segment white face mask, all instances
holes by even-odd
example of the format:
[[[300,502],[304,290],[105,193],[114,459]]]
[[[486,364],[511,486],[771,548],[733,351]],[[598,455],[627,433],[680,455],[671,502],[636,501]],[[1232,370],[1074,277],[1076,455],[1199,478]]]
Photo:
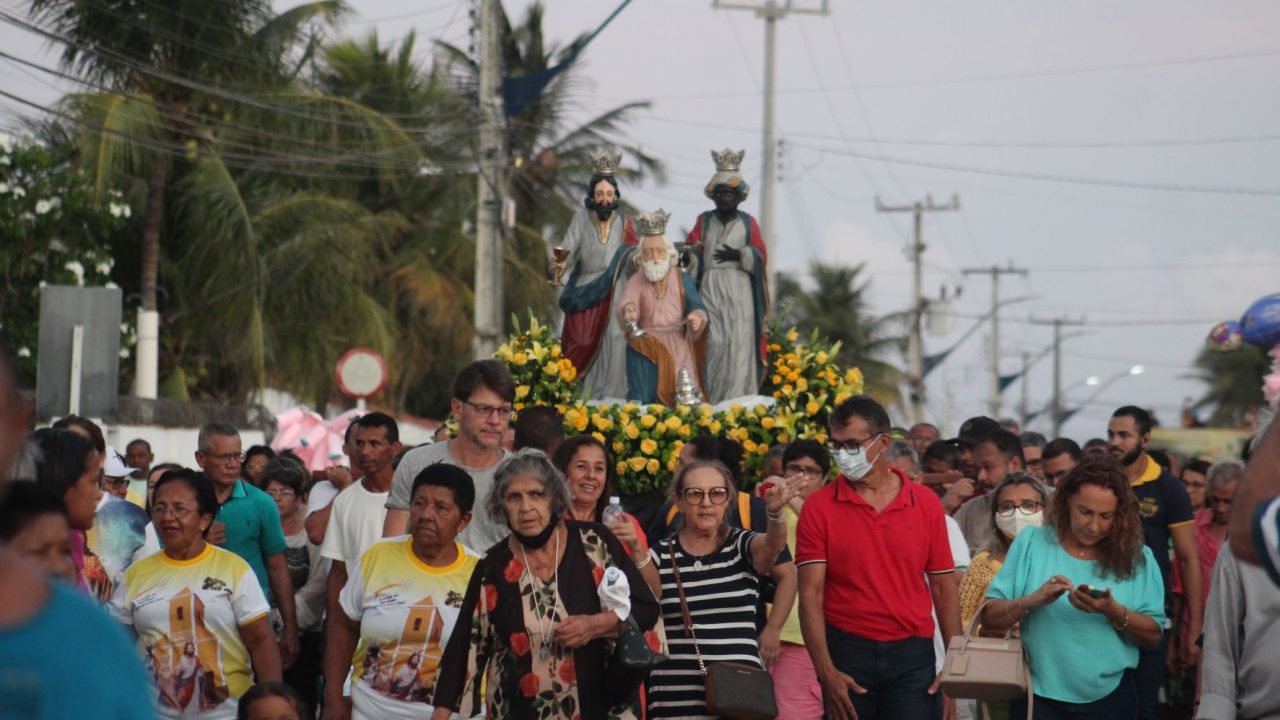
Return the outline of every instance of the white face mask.
[[[1027,527],[1041,527],[1043,520],[1043,510],[1030,514],[1024,514],[1019,510],[1015,509],[1013,513],[1008,517],[997,514],[995,518],[995,522],[998,529],[1011,538],[1016,537],[1021,530]]]
[[[833,459],[843,475],[850,480],[856,481],[862,479],[871,471],[874,461],[867,458],[866,449],[861,447],[855,450],[839,449],[834,454]]]

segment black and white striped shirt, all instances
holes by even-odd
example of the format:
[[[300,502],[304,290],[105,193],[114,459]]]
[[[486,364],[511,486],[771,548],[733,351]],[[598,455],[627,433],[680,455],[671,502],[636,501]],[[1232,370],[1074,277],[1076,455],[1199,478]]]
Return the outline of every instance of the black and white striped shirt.
[[[703,663],[731,661],[762,667],[757,643],[756,614],[760,580],[751,562],[750,542],[758,533],[733,528],[719,548],[700,558],[701,569],[694,569],[698,558],[687,553],[674,537],[651,548],[650,554],[659,571],[662,584],[661,607],[668,641],[669,659],[651,672],[648,682],[648,717],[653,718],[709,718],[705,706],[705,687],[696,657],[693,640],[686,635],[672,564],[672,553],[677,562]]]

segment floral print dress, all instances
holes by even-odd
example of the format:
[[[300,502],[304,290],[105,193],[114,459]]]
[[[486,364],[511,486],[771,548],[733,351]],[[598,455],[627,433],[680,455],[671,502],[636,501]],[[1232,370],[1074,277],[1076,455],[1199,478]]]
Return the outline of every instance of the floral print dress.
[[[473,573],[455,630],[445,650],[434,693],[434,705],[455,708],[462,717],[472,717],[486,702],[488,717],[504,720],[597,719],[635,720],[632,708],[639,686],[622,678],[609,666],[614,642],[600,637],[573,651],[553,641],[560,619],[573,615],[589,615],[601,612],[597,589],[606,568],[614,565],[624,572],[630,585],[631,613],[654,651],[666,653],[665,634],[659,620],[659,603],[615,536],[602,525],[566,520],[567,540],[557,576],[544,583],[533,578],[518,554],[512,552],[506,540],[492,547]],[[481,698],[482,678],[487,696]]]

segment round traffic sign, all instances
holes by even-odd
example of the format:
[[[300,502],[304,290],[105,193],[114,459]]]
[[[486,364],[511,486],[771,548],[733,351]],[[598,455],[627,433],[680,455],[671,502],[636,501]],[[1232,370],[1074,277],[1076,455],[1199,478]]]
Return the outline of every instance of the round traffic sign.
[[[351,399],[366,399],[377,395],[384,387],[388,376],[386,362],[380,354],[370,348],[358,347],[346,352],[338,361],[336,367],[336,380],[341,391]]]

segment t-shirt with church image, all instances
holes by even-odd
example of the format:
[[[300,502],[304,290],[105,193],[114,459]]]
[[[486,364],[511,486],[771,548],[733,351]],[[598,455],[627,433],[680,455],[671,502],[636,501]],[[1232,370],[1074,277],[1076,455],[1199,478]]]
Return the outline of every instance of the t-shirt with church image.
[[[188,560],[176,560],[161,552],[137,561],[127,571],[110,605],[113,616],[136,632],[145,668],[153,680],[160,717],[200,720],[235,720],[239,698],[254,684],[250,655],[240,635],[240,627],[268,617],[270,607],[248,562],[234,553],[208,544],[198,556]]]
[[[352,719],[385,718],[396,720],[419,720],[432,714],[431,700],[437,669],[456,622],[469,580],[480,556],[456,541],[457,559],[447,567],[430,567],[413,553],[411,537],[403,536],[375,542],[349,569],[349,578],[338,599],[342,610],[351,619],[360,623],[360,636],[352,661]]]

